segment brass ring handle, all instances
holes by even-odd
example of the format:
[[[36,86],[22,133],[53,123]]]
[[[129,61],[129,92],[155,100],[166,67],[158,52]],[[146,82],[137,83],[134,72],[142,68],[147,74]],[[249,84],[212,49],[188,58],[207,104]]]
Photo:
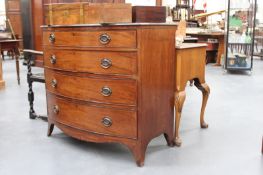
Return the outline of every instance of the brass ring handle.
[[[53,64],[57,63],[56,62],[56,56],[55,55],[51,55],[50,59],[50,63]]]
[[[55,79],[54,78],[51,82],[51,86],[54,88],[58,87],[57,86],[57,80]]]
[[[106,86],[101,89],[101,94],[106,97],[110,96],[112,94],[112,90],[108,87]]]
[[[55,106],[54,104],[53,109],[54,114],[58,114],[59,112],[59,108],[56,104]]]
[[[102,123],[105,127],[109,127],[112,126],[112,120],[108,117],[104,117],[101,122],[102,122]]]
[[[55,34],[53,33],[52,32],[49,36],[49,41],[50,43],[54,43],[55,41]]]
[[[112,64],[111,60],[107,58],[103,58],[102,60],[101,58],[101,67],[105,69],[107,69],[111,67],[112,65]]]
[[[105,45],[109,43],[111,41],[111,37],[107,34],[104,34],[100,35],[100,39],[99,37],[100,43]]]

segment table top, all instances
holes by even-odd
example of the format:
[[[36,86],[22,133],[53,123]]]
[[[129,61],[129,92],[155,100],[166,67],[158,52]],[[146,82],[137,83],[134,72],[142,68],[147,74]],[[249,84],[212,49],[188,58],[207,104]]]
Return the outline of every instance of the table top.
[[[194,33],[188,32],[185,34],[189,35],[202,36],[225,36],[225,33],[219,32],[210,32],[212,33],[204,32],[200,32],[196,33],[192,32]]]
[[[179,46],[176,46],[176,49],[185,49],[196,48],[203,47],[207,47],[207,44],[203,43],[183,43]]]
[[[7,40],[0,40],[0,43],[5,43],[18,42],[23,41],[19,39],[9,39]]]
[[[174,23],[99,23],[95,24],[81,24],[65,25],[42,25],[41,28],[70,28],[87,27],[106,27],[123,26],[178,26],[178,24]]]

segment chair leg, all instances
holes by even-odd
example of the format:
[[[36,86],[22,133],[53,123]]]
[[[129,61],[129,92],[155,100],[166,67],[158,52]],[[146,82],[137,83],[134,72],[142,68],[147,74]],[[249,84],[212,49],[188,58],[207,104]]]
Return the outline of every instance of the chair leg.
[[[24,56],[27,67],[27,81],[29,89],[28,94],[28,99],[30,107],[29,112],[29,117],[30,119],[34,119],[38,118],[43,120],[46,121],[47,121],[47,116],[45,116],[37,115],[34,109],[34,99],[33,84],[33,80],[31,79],[32,75],[32,67],[30,67],[34,64],[32,64],[33,60],[32,59],[32,55],[28,53],[24,53]]]
[[[34,110],[34,93],[32,88],[32,84],[33,84],[31,80],[29,80],[28,83],[29,89],[28,96],[29,106],[30,104],[29,117],[31,119],[35,119],[37,116]]]
[[[16,66],[16,70],[17,76],[18,85],[20,85],[20,72],[19,59],[19,55],[15,55]]]
[[[32,80],[31,79],[32,74],[31,69],[31,65],[30,63],[31,59],[31,55],[28,55],[27,60],[27,80],[29,89],[28,94],[28,99],[30,107],[29,114],[29,118],[31,119],[35,119],[37,116],[34,110],[34,93],[32,88],[33,84]]]

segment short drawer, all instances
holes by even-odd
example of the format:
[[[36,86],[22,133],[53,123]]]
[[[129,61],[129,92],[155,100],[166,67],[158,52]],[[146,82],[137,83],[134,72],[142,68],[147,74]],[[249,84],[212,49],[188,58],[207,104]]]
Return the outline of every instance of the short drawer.
[[[135,52],[115,52],[99,51],[101,52],[95,51],[85,51],[67,50],[45,49],[44,52],[44,63],[45,67],[48,67],[54,69],[60,70],[64,70],[76,72],[85,72],[103,74],[116,74],[131,75],[136,74],[137,68],[137,59],[136,61],[137,53]]]
[[[136,105],[137,91],[137,85],[136,80],[130,79],[111,79],[106,77],[98,76],[100,77],[84,76],[76,76],[73,74],[68,74],[50,70],[46,68],[45,71],[46,86],[47,90],[54,93],[59,95],[82,100],[89,101],[104,103],[110,103],[130,105]]]
[[[117,136],[121,137],[130,138],[137,138],[137,118],[136,111],[123,110],[119,109],[98,107],[88,105],[66,100],[62,98],[58,98],[53,95],[49,94],[47,95],[48,107],[48,117],[53,120],[59,123],[78,129],[105,135]]]
[[[53,31],[55,32],[45,31],[43,34],[43,41],[44,45],[55,46],[61,46],[82,47],[99,47],[106,48],[104,47],[131,48],[136,48],[136,30],[126,30],[124,31],[74,31],[76,32],[68,31],[70,32],[62,31]]]

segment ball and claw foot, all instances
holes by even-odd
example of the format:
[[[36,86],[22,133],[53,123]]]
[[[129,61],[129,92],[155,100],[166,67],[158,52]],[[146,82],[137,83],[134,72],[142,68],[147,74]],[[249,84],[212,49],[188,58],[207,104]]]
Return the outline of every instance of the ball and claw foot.
[[[175,138],[175,146],[180,147],[181,147],[182,143],[182,140],[179,138]]]
[[[204,122],[202,123],[201,124],[201,128],[204,129],[208,128],[208,124]]]

